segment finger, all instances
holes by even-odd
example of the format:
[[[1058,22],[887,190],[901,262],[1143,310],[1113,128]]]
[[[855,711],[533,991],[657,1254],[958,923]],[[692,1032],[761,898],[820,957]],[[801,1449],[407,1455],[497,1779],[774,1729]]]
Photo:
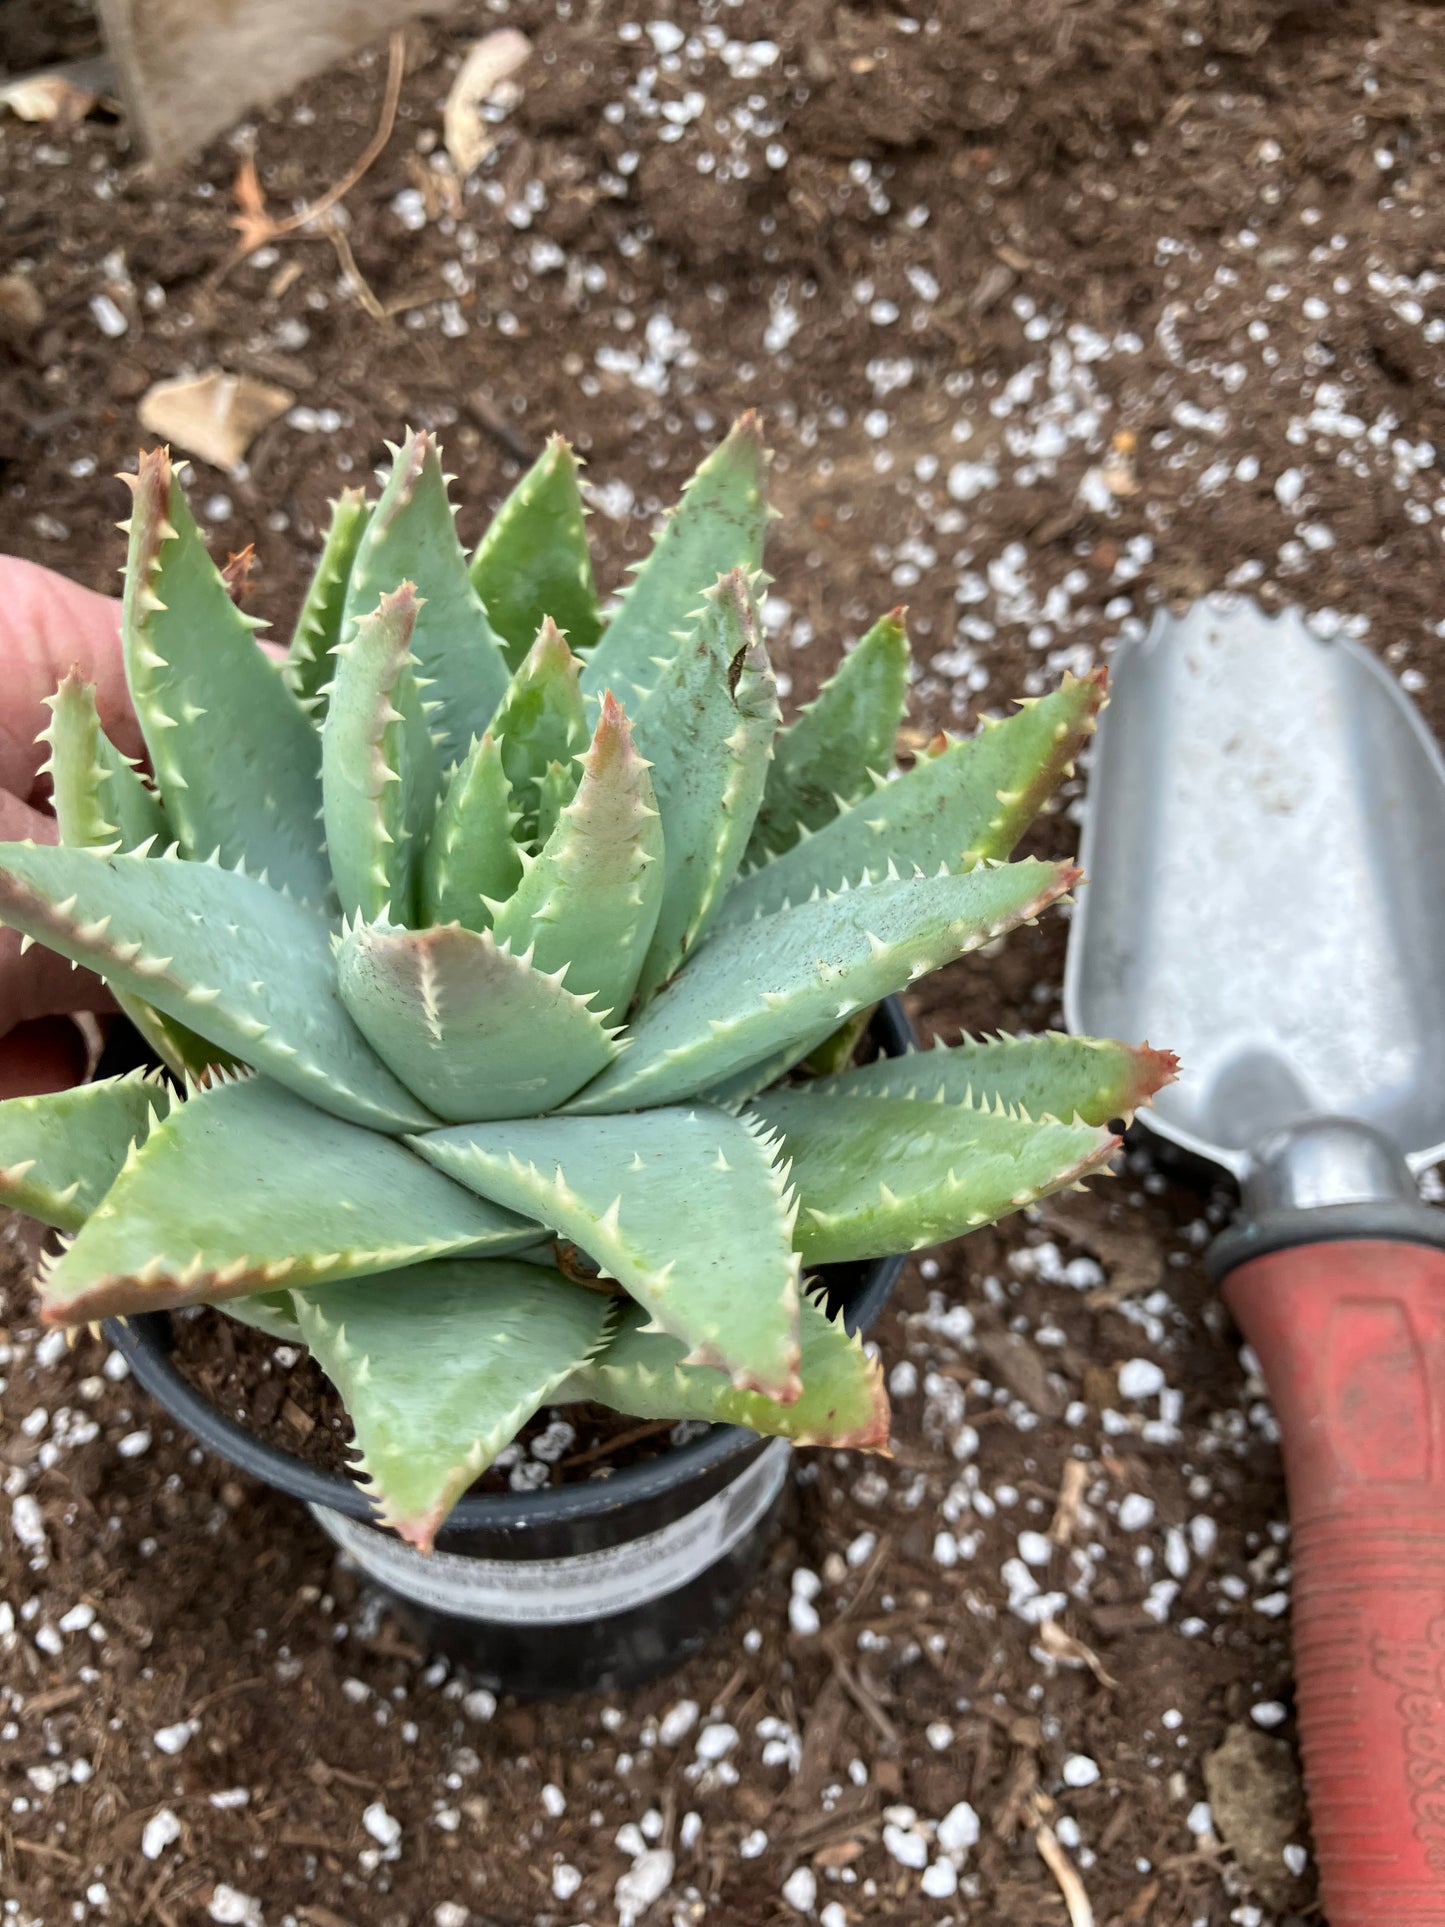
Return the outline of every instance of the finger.
[[[35,740],[50,719],[45,700],[72,666],[94,687],[101,724],[118,748],[131,757],[141,755],[142,740],[129,704],[119,638],[120,604],[26,560],[0,556],[0,781],[11,796],[30,797],[45,751]]]
[[[69,1088],[84,1079],[89,1051],[79,1027],[67,1017],[50,1017],[19,1025],[0,1040],[0,1099],[35,1095]]]
[[[115,1002],[98,977],[73,967],[68,960],[36,944],[23,954],[21,933],[0,927],[0,1037],[16,1025],[33,1019],[83,1010],[98,1011],[113,1009]],[[58,837],[55,821],[0,790],[0,841],[31,840],[38,843],[54,843]]]

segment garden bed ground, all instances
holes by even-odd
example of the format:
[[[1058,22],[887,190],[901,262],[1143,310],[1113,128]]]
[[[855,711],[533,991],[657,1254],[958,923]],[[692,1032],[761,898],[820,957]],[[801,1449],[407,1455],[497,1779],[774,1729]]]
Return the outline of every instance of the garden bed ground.
[[[137,448],[136,400],[152,380],[215,365],[287,386],[297,405],[259,438],[241,475],[198,468],[196,498],[219,550],[257,542],[256,602],[286,622],[330,492],[367,474],[403,421],[443,430],[469,536],[547,430],[568,429],[589,456],[608,582],[726,418],[756,402],[777,446],[776,657],[801,698],[877,610],[908,600],[921,668],[910,728],[955,726],[1094,659],[1159,601],[1235,582],[1355,625],[1445,722],[1440,683],[1441,135],[1445,10],[1423,4],[1293,5],[1287,0],[967,0],[921,9],[663,3],[632,20],[616,7],[479,6],[413,34],[397,132],[333,238],[288,239],[221,276],[245,141],[277,209],[320,192],[363,146],[380,110],[382,59],[359,59],[158,188],[134,172],[118,125],[0,126],[0,226],[7,240],[0,331],[0,543],[106,587],[120,561],[118,469]],[[1271,1927],[1312,1910],[1314,1886],[1291,1757],[1287,1533],[1271,1417],[1199,1262],[1225,1199],[1136,1155],[1127,1174],[913,1266],[878,1336],[894,1373],[895,1459],[804,1458],[786,1533],[735,1634],[671,1679],[622,1700],[498,1707],[427,1664],[342,1572],[304,1513],[197,1455],[85,1337],[70,1353],[33,1324],[27,1227],[5,1231],[4,1459],[13,1534],[0,1545],[0,1877],[9,1923],[264,1921],[267,1927],[561,1927],[627,1918],[626,1881],[672,1872],[647,1921],[773,1927],[816,1913],[827,1927],[892,1919],[1062,1927],[1071,1868],[1100,1927]],[[1057,1022],[1064,927],[1058,920],[930,982],[915,1019],[942,1032]],[[463,188],[435,164],[441,105],[461,48],[506,13],[537,45],[492,160]],[[36,0],[3,0],[7,55],[16,65],[85,47],[84,17]],[[1056,851],[1073,837],[1066,813],[1043,826]]]

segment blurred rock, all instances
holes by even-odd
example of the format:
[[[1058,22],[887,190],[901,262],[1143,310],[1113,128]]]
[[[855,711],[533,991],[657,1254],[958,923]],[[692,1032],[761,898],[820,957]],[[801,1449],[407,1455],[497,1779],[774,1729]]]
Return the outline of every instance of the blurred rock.
[[[1286,1847],[1307,1847],[1310,1837],[1304,1795],[1294,1753],[1288,1745],[1240,1722],[1230,1727],[1221,1746],[1203,1760],[1203,1775],[1217,1834],[1233,1854],[1258,1899],[1274,1910],[1300,1910],[1311,1903],[1316,1878],[1312,1858],[1298,1876],[1291,1871],[1284,1857]]]
[[[420,12],[445,11],[432,0],[250,0],[240,7],[232,0],[99,0],[100,17],[119,72],[124,101],[150,159],[163,167],[172,164],[258,107],[284,95],[299,83]]]

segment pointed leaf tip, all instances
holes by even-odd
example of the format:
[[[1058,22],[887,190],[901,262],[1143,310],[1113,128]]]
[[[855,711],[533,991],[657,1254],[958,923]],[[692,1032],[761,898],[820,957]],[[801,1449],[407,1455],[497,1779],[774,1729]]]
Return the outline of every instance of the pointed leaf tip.
[[[615,1056],[616,1048],[597,1013],[561,982],[533,967],[529,956],[511,954],[491,935],[452,925],[417,931],[362,924],[344,937],[336,965],[342,999],[379,1058],[438,1115],[452,1120],[531,1115],[560,1103]]]
[[[1121,1141],[1103,1128],[1076,1121],[1030,1120],[1002,1105],[937,1103],[906,1097],[859,1095],[845,1099],[803,1087],[770,1092],[754,1101],[753,1115],[783,1133],[800,1202],[795,1240],[806,1262],[822,1264],[859,1260],[944,1242],[1106,1167]]]
[[[329,906],[331,885],[318,827],[320,790],[319,748],[311,722],[282,677],[256,645],[253,622],[238,609],[202,538],[165,450],[141,458],[131,520],[121,626],[127,682],[168,815],[188,854],[204,854],[219,844],[228,862],[245,858],[312,903]]]
[[[583,687],[592,694],[608,683],[647,689],[656,681],[658,653],[672,654],[667,641],[689,631],[702,594],[719,576],[738,565],[751,572],[760,568],[769,513],[766,500],[767,457],[756,416],[749,412],[708,456],[685,487],[678,504],[664,522],[648,557],[637,567],[619,607],[588,660]]]
[[[816,832],[870,793],[892,768],[896,733],[906,713],[910,654],[901,607],[877,623],[852,648],[818,695],[776,739],[763,799],[745,860],[748,869],[756,869]]]
[[[605,1339],[613,1311],[609,1299],[534,1265],[496,1261],[437,1262],[294,1297],[305,1341],[343,1396],[362,1456],[360,1470],[377,1506],[379,1520],[426,1553],[452,1505],[572,1372],[583,1368]]]
[[[350,636],[357,618],[370,611],[403,574],[416,583],[419,613],[413,643],[419,676],[428,682],[428,700],[438,703],[432,727],[443,763],[455,761],[490,719],[506,682],[507,666],[484,607],[469,578],[434,438],[423,430],[405,439],[355,553],[347,589],[343,634]]]
[[[639,1418],[690,1419],[743,1425],[761,1434],[787,1438],[796,1444],[887,1452],[889,1440],[889,1405],[880,1361],[870,1356],[839,1318],[831,1320],[814,1296],[805,1294],[800,1301],[800,1391],[791,1403],[782,1403],[733,1385],[722,1371],[688,1360],[684,1343],[660,1330],[640,1305],[623,1306],[616,1330],[605,1347],[563,1387],[562,1398],[600,1402]]]
[[[936,754],[925,754],[902,777],[887,783],[770,860],[762,861],[736,884],[722,910],[720,922],[729,926],[804,899],[814,887],[829,892],[856,878],[878,879],[890,861],[931,870],[1006,858],[1093,730],[1103,695],[1102,679],[1093,671],[1086,679],[1068,677],[1050,694],[1023,704],[1014,715],[985,727],[973,738],[949,742]]]

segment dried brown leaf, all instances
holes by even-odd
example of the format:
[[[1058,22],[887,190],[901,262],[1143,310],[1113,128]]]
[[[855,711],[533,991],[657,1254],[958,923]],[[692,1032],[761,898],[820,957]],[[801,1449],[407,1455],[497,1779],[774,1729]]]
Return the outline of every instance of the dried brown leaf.
[[[256,436],[293,404],[294,396],[286,390],[216,370],[203,376],[182,378],[156,384],[140,399],[138,414],[142,427],[192,455],[223,468],[235,468],[244,458]]]
[[[228,223],[240,234],[239,252],[249,253],[270,239],[276,230],[276,224],[267,210],[253,156],[247,154],[239,163],[232,190],[237,210]]]

